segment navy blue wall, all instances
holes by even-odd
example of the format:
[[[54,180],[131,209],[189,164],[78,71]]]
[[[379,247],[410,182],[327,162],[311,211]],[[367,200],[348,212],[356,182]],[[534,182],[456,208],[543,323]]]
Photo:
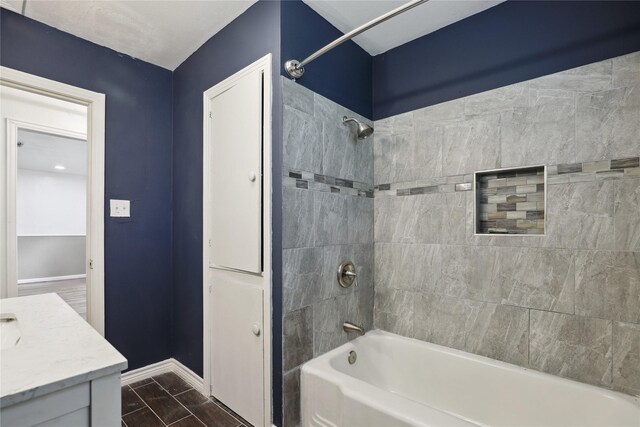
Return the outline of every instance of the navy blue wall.
[[[374,119],[379,119],[453,99],[488,90],[640,50],[640,1],[508,1],[495,7],[374,57],[373,64]]]
[[[173,89],[174,97],[174,138],[173,167],[174,211],[173,216],[174,318],[172,330],[172,355],[201,376],[203,371],[202,321],[203,317],[202,280],[202,142],[203,92],[268,53],[272,53],[274,74],[273,85],[273,190],[272,194],[273,214],[273,375],[274,422],[279,426],[281,418],[281,240],[282,207],[281,194],[282,157],[281,150],[281,127],[282,115],[280,78],[277,72],[280,66],[280,2],[259,1],[202,46],[174,71]]]
[[[169,335],[171,302],[171,211],[172,101],[171,72],[94,44],[1,8],[0,15],[0,61],[1,65],[79,87],[106,94],[105,258],[106,338],[128,359],[130,370],[170,357]],[[109,198],[131,199],[131,217],[127,219],[112,219],[107,216]]]
[[[298,80],[300,84],[368,118],[372,118],[372,57],[352,40],[343,44],[310,63],[306,68],[304,76]],[[282,61],[280,68],[282,75],[288,77],[282,63],[289,59],[301,60],[343,35],[342,33],[300,0],[282,1]]]

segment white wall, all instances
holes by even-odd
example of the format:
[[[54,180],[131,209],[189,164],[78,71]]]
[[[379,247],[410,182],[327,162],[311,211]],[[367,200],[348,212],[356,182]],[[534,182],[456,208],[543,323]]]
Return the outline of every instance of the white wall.
[[[7,297],[6,268],[7,239],[6,232],[6,156],[6,120],[9,119],[49,126],[57,128],[87,134],[87,107],[40,95],[30,93],[17,89],[4,86],[0,86],[0,216],[0,273],[0,297]]]
[[[86,234],[86,177],[81,175],[74,175],[62,173],[26,170],[20,169],[18,173],[17,198],[17,236],[78,236]]]

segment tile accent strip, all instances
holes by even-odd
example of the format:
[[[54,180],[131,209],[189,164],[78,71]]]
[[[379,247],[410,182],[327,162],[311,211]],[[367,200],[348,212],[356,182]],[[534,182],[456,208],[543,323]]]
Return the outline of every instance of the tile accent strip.
[[[361,182],[348,180],[325,175],[317,174],[312,172],[295,170],[285,170],[283,182],[284,186],[289,187],[342,194],[347,195],[371,198],[374,198],[374,190],[372,185]]]
[[[547,165],[547,184],[552,185],[601,180],[640,178],[640,156],[622,159],[604,160],[572,164]],[[432,178],[414,181],[380,184],[374,187],[375,197],[394,196],[406,196],[437,193],[449,193],[472,190],[473,174],[460,175]],[[512,190],[508,186],[503,189],[508,192]],[[527,188],[522,188],[515,192],[521,192]]]

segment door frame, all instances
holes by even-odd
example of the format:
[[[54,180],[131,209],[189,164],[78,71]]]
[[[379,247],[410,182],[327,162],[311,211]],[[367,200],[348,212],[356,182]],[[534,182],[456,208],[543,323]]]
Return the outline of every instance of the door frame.
[[[87,106],[87,132],[86,136],[88,157],[87,184],[87,203],[88,207],[87,224],[87,321],[104,337],[105,329],[104,279],[104,205],[105,183],[105,94],[98,93],[2,66],[0,70],[0,85],[11,87]],[[16,272],[17,250],[16,241],[10,242],[6,239],[16,235],[15,191],[16,187],[17,157],[16,147],[8,147],[7,152],[5,216],[6,220],[6,236],[1,236],[6,245],[5,264],[7,270],[2,280],[6,281],[7,297],[17,296],[17,276]],[[11,138],[9,132],[17,132],[18,127],[32,128],[41,126],[7,119],[7,144]]]
[[[272,358],[271,345],[272,331],[271,327],[272,319],[272,243],[272,195],[272,160],[272,65],[270,53],[207,90],[203,94],[203,262],[203,367],[205,392],[210,396],[212,382],[210,366],[211,358],[211,315],[210,311],[211,305],[210,287],[207,281],[209,266],[209,251],[208,236],[210,231],[209,216],[209,182],[211,173],[208,160],[212,154],[208,143],[212,134],[209,117],[211,99],[232,87],[239,80],[249,74],[260,70],[263,74],[263,157],[262,162],[263,184],[263,271],[261,275],[263,280],[263,352],[264,426],[272,426]]]

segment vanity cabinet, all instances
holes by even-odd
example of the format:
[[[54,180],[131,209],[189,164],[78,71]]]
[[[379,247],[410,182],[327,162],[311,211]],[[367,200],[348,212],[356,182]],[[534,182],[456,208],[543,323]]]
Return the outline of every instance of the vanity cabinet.
[[[55,293],[0,300],[0,312],[12,313],[16,319],[11,327],[18,330],[19,338],[14,342],[4,342],[0,354],[0,426],[5,427],[48,426],[99,427],[116,427],[121,425],[120,372],[127,367],[127,360]]]

